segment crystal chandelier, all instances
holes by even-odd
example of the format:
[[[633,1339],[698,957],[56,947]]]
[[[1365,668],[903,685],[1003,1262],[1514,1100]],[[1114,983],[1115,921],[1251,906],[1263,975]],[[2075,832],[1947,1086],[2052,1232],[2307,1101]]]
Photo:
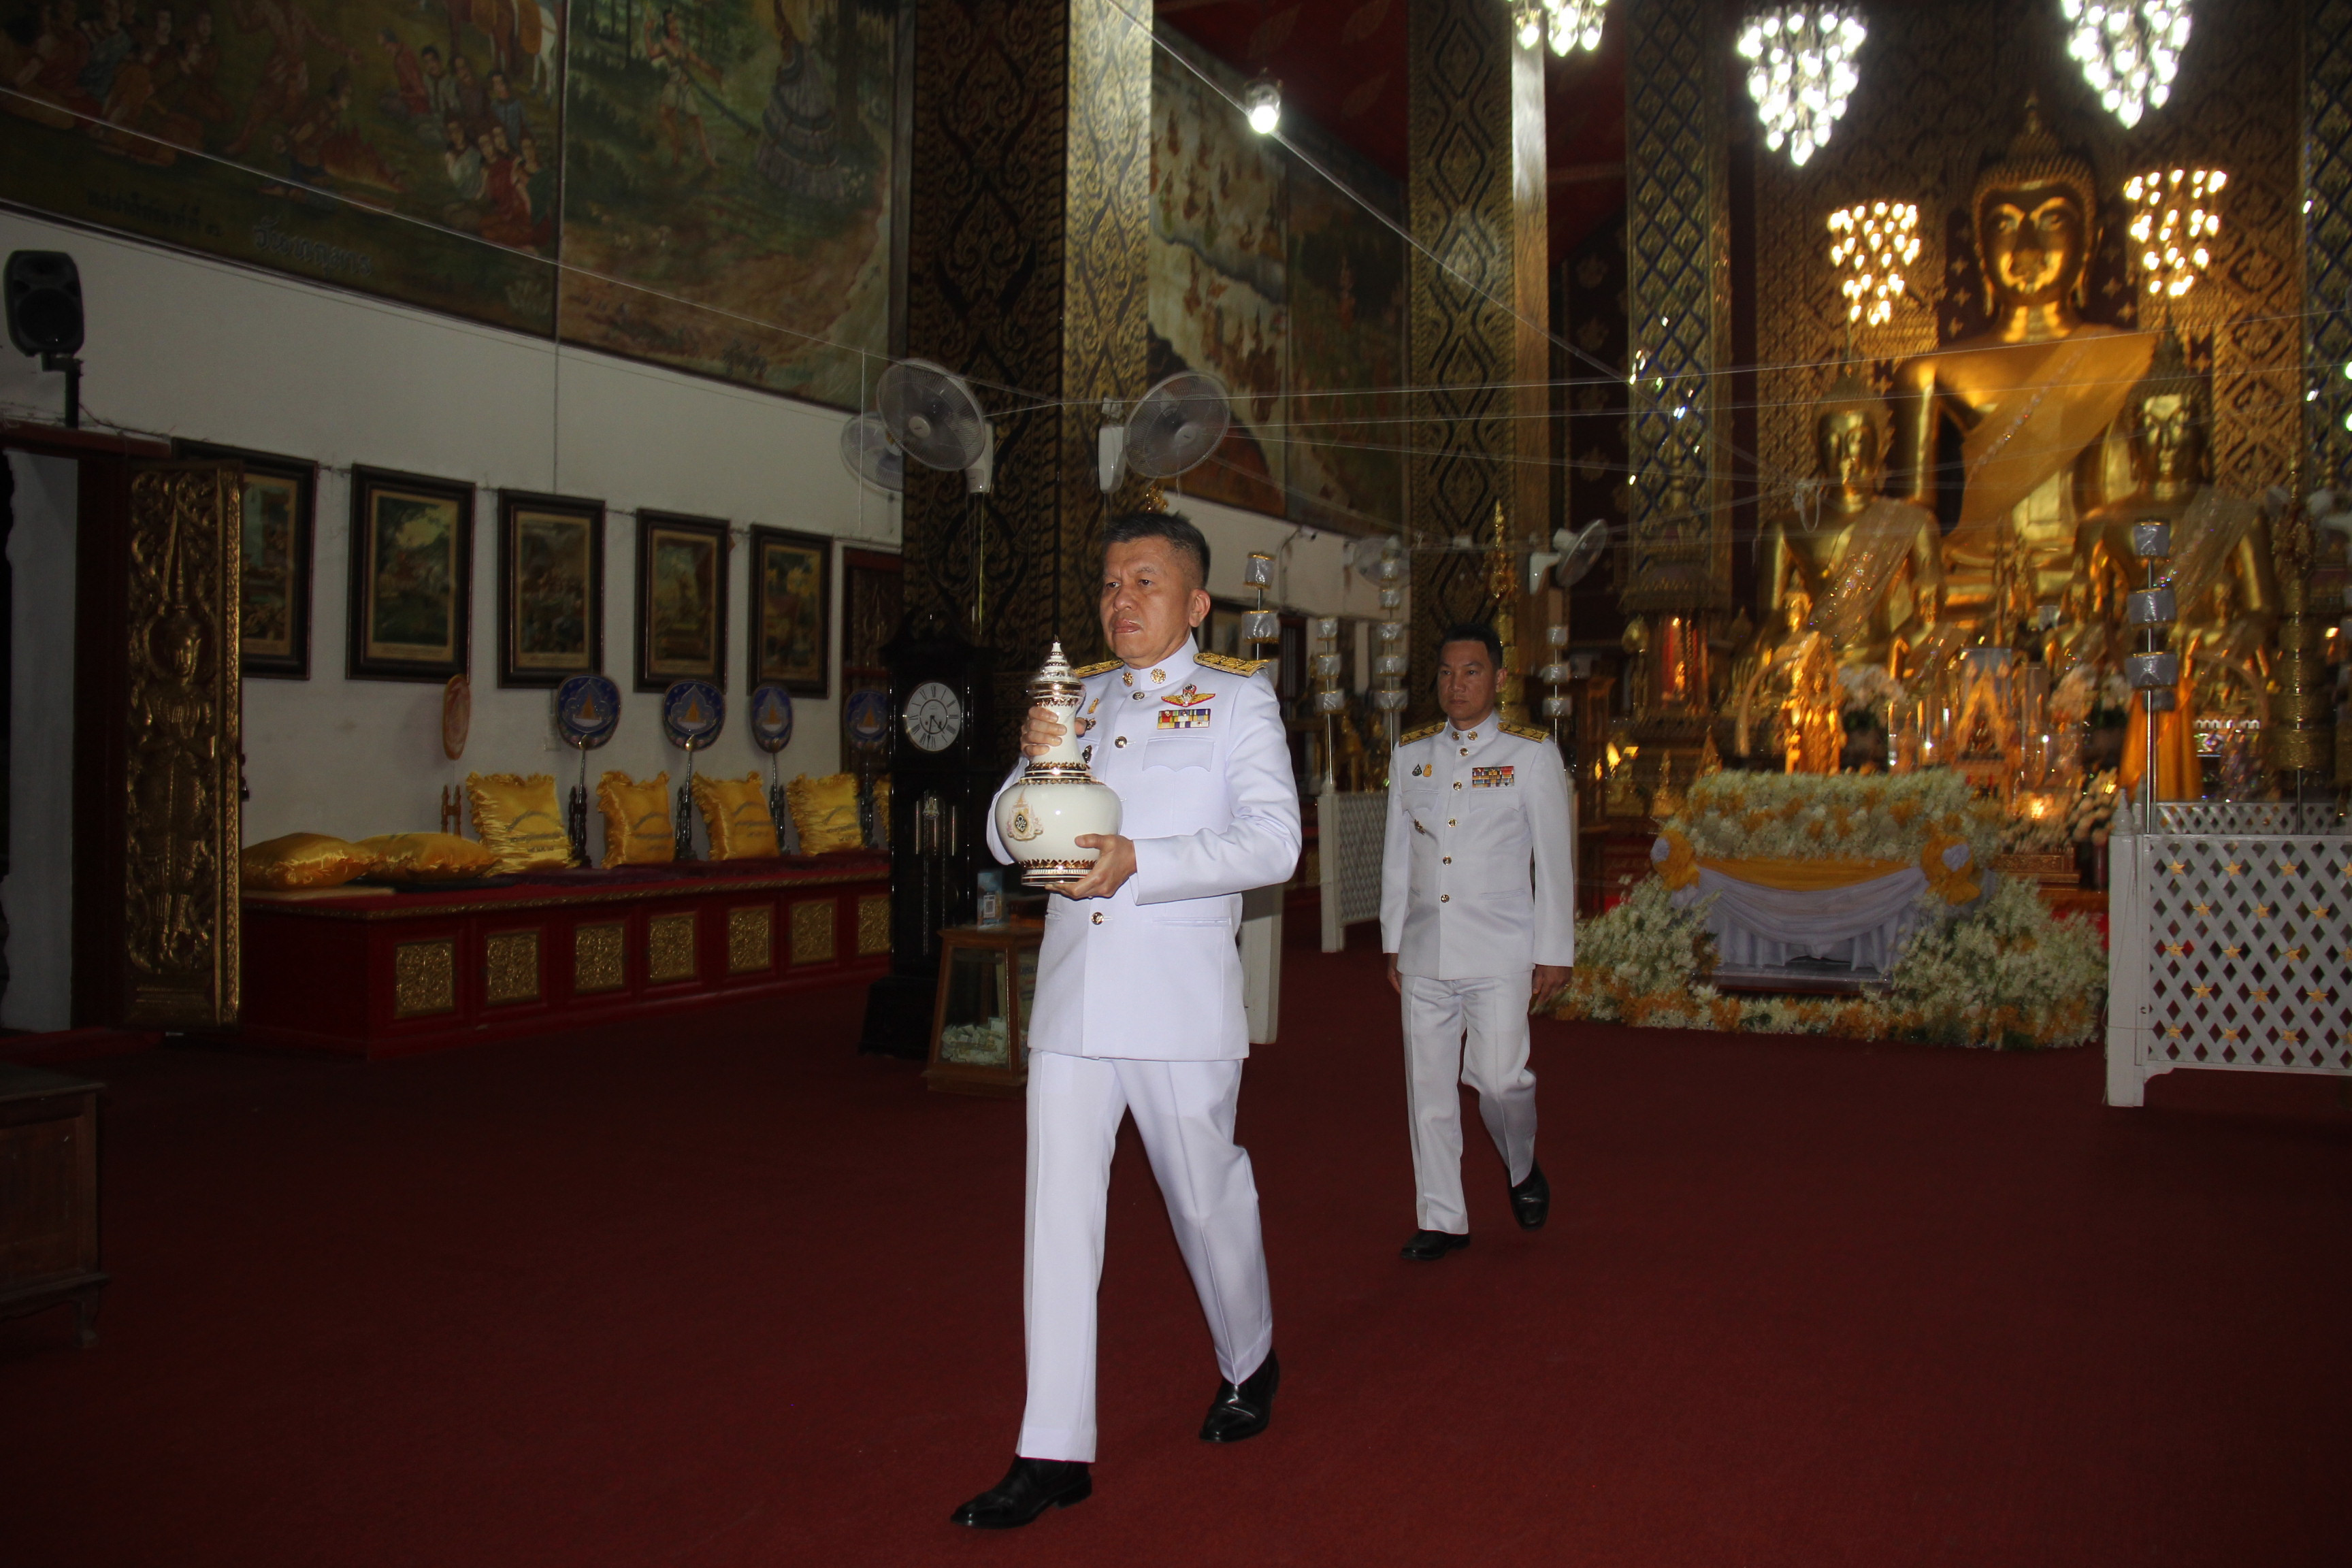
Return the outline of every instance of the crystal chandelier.
[[[1922,245],[1917,236],[1918,210],[1916,205],[1878,200],[1832,211],[1827,221],[1832,238],[1829,260],[1842,275],[1841,290],[1846,301],[1849,331],[1856,321],[1875,327],[1891,320],[1895,300],[1906,292],[1905,268],[1916,262]]]
[[[2219,170],[2177,169],[2137,174],[2125,184],[2124,194],[2136,211],[2127,231],[2139,248],[2139,264],[2148,295],[2163,297],[2168,312],[2170,301],[2189,293],[2210,263],[2207,242],[2219,233],[2218,195],[2227,184],[2227,174]]]
[[[1548,31],[1551,52],[1564,57],[1573,48],[1591,52],[1599,47],[1607,6],[1606,0],[1514,0],[1513,21],[1520,48],[1534,49],[1544,42]]]
[[[2179,53],[2190,33],[2189,0],[2060,0],[2070,28],[2068,53],[2079,62],[2086,82],[2126,128],[2136,126],[2147,110],[2165,105],[2178,72]]]
[[[1858,13],[1843,5],[1789,5],[1759,12],[1749,18],[1738,39],[1737,53],[1751,63],[1747,84],[1765,128],[1767,147],[1777,152],[1786,144],[1792,163],[1801,167],[1828,140],[1858,80],[1853,62],[1867,33]]]

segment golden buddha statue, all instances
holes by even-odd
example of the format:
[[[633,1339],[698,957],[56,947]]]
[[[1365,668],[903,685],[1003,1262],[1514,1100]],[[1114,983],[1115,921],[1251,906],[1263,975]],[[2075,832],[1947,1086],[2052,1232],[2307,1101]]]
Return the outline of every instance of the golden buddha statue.
[[[1762,639],[1735,668],[1734,751],[1743,758],[1754,754],[1753,736],[1760,726],[1769,751],[1781,753],[1788,773],[1836,773],[1843,743],[1841,669],[1828,635],[1809,626],[1813,617],[1811,595],[1801,586],[1790,588],[1780,604],[1780,634],[1768,641]]]
[[[1948,419],[1960,431],[1965,486],[1958,521],[1944,542],[1944,606],[1979,641],[2006,643],[2008,623],[2034,619],[2038,606],[2063,607],[2076,565],[2078,500],[2095,506],[2107,496],[2102,442],[2154,352],[2154,336],[2085,322],[2079,312],[2090,258],[2096,251],[2098,196],[2090,166],[2063,151],[2029,98],[2024,128],[2003,158],[1979,174],[1970,199],[1977,253],[1993,322],[1988,330],[1896,365],[1892,488],[1897,498],[1933,509],[1938,430]]]

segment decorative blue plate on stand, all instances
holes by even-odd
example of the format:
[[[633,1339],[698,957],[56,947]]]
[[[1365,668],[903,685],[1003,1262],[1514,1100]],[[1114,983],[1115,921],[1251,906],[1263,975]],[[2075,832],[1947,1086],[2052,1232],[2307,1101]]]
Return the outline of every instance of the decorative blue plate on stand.
[[[725,718],[725,697],[712,683],[698,680],[684,680],[670,685],[662,697],[662,719],[664,730],[671,743],[689,751],[707,749],[722,730]]]
[[[564,740],[582,751],[597,748],[609,741],[616,731],[621,710],[621,694],[614,681],[601,675],[579,675],[568,679],[555,690],[553,701],[556,726]]]
[[[792,740],[794,725],[794,710],[791,695],[782,685],[772,683],[759,686],[751,696],[749,720],[754,742],[763,751],[772,754],[784,749]]]
[[[868,689],[850,693],[847,701],[845,728],[851,743],[862,748],[877,749],[888,745],[890,726],[888,696],[883,691]]]

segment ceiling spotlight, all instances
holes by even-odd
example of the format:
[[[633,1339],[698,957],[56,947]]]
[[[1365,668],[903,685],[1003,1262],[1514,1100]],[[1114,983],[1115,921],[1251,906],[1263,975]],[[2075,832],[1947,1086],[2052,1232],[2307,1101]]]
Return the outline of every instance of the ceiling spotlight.
[[[1261,135],[1271,134],[1278,128],[1281,116],[1281,94],[1279,85],[1269,76],[1261,75],[1249,82],[1242,89],[1241,102],[1252,131]]]

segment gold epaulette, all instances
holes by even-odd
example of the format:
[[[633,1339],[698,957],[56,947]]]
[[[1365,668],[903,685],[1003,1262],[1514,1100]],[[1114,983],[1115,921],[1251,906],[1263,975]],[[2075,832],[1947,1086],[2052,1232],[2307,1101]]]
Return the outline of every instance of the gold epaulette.
[[[1272,662],[1267,659],[1246,659],[1208,651],[1201,651],[1194,654],[1196,663],[1204,667],[1243,676],[1254,676]]]
[[[1441,721],[1419,727],[1401,734],[1398,741],[1400,746],[1417,742],[1433,735],[1444,727],[1444,721]]]
[[[1072,669],[1072,677],[1083,679],[1120,668],[1122,660],[1111,659]]]
[[[1550,742],[1552,737],[1549,731],[1530,725],[1506,722],[1499,725],[1501,731],[1528,740],[1538,742]]]

